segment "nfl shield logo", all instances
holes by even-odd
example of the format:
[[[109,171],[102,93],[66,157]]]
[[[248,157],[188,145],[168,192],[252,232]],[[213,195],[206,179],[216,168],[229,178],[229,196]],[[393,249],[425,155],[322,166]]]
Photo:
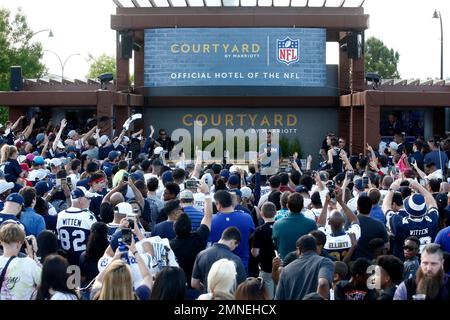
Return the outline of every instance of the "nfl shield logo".
[[[299,45],[299,39],[295,40],[291,39],[288,37],[284,38],[286,39],[280,40],[277,39],[277,60],[288,65],[299,61],[299,53],[298,49]]]

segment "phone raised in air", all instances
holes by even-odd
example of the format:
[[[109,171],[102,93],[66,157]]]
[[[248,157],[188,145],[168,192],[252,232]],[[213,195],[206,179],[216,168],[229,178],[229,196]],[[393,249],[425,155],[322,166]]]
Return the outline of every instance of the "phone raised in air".
[[[130,228],[124,228],[120,231],[122,231],[122,239],[125,244],[130,245],[131,245],[132,239],[131,240],[132,234],[132,229]]]

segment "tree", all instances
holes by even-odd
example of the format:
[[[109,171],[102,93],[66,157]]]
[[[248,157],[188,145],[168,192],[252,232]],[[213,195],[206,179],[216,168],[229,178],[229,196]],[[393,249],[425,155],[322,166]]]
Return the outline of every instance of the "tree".
[[[383,42],[375,37],[371,37],[366,41],[365,46],[365,68],[366,72],[377,72],[381,77],[385,79],[401,78],[397,68],[400,56],[398,52],[393,50],[386,47]]]
[[[43,48],[40,42],[30,42],[34,34],[33,30],[29,28],[26,17],[19,8],[13,19],[10,16],[10,11],[0,7],[0,91],[5,91],[9,90],[10,71],[11,66],[22,66],[22,74],[24,78],[39,78],[48,72],[46,68],[40,61],[43,55]],[[0,123],[5,123],[8,118],[8,108],[0,107]]]
[[[100,75],[104,73],[112,73],[116,79],[116,59],[111,55],[102,54],[102,55],[96,58],[92,55],[90,53],[88,58],[89,64],[89,70],[87,76],[87,78],[91,79],[95,79]]]

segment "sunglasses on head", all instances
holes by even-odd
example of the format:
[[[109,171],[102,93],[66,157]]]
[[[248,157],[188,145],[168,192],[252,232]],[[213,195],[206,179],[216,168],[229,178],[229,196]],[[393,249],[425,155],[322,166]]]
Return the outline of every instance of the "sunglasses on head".
[[[404,250],[409,251],[413,251],[417,249],[416,247],[412,247],[412,246],[405,245],[403,248]]]
[[[258,281],[259,285],[259,289],[260,291],[262,290],[264,285],[264,281],[262,277],[256,277],[258,278],[252,277],[248,277],[246,281],[251,281],[256,279]]]

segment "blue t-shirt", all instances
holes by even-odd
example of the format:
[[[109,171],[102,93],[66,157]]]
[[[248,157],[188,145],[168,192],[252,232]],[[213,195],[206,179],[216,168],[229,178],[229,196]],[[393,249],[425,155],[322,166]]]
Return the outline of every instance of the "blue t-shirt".
[[[386,223],[386,219],[384,214],[380,206],[378,205],[374,207],[373,206],[370,212],[370,217],[383,223],[384,226]]]
[[[174,221],[170,221],[166,220],[155,225],[155,227],[153,231],[152,232],[152,236],[159,236],[162,238],[166,238],[170,240],[175,239],[176,235],[173,229]]]
[[[426,154],[424,158],[424,163],[426,164],[431,163],[435,163],[437,171],[438,170],[444,168],[445,170],[446,165],[448,162],[447,154],[443,151],[439,152],[437,149]]]
[[[200,223],[203,218],[203,213],[192,206],[188,206],[183,208],[184,213],[186,213],[189,217],[191,221],[192,229],[192,231],[196,231],[200,225]]]
[[[436,237],[435,242],[435,243],[439,244],[444,251],[448,253],[450,253],[450,227],[443,228],[445,229],[440,230]]]
[[[226,228],[234,226],[241,232],[241,240],[239,246],[233,252],[240,257],[242,261],[245,268],[247,268],[248,264],[249,254],[249,238],[254,233],[255,227],[251,216],[248,214],[241,211],[235,211],[230,213],[218,213],[213,216],[211,227],[211,231],[209,240],[211,243],[215,243],[219,241],[221,237],[223,232]]]
[[[393,251],[394,255],[403,260],[404,259],[403,248],[405,239],[410,236],[416,236],[420,241],[420,253],[426,244],[432,243],[437,235],[439,222],[439,215],[436,208],[430,208],[425,216],[419,218],[407,217],[403,217],[400,215],[393,215],[391,223],[392,230],[391,230],[394,235],[394,247]]]
[[[33,208],[29,207],[24,210],[21,214],[21,216],[20,220],[25,227],[26,234],[27,236],[32,235],[33,235],[37,238],[40,233],[47,228],[44,219],[41,215],[37,214]]]

